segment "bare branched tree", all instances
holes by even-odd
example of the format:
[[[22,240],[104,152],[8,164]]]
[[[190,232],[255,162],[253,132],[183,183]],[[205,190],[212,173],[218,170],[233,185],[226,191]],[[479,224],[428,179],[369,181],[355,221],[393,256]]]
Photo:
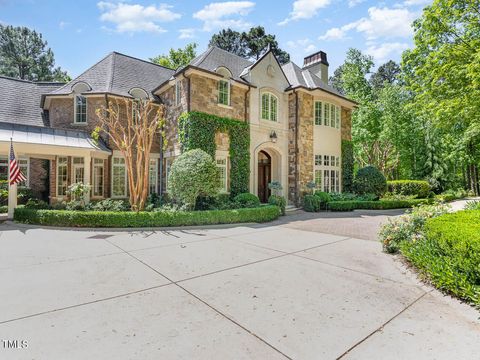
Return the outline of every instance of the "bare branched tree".
[[[142,211],[145,207],[148,195],[150,154],[155,138],[164,137],[165,133],[164,106],[151,100],[136,100],[115,97],[109,98],[108,105],[95,110],[101,125],[95,131],[96,137],[103,134],[108,138],[124,156],[127,173],[130,205],[133,211]]]

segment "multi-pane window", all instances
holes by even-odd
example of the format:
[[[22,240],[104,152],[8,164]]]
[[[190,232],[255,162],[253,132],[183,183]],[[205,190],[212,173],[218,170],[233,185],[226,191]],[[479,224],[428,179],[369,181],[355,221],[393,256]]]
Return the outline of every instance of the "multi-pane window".
[[[136,99],[135,98],[132,102],[132,119],[133,123],[136,123],[138,119],[138,116],[140,108],[140,100]]]
[[[84,183],[85,182],[84,175],[85,168],[84,167],[84,158],[82,157],[74,157],[73,160],[73,178],[75,183],[79,183],[80,182]]]
[[[317,189],[327,192],[340,192],[340,157],[331,155],[321,155],[317,154],[315,157],[315,165],[314,176]]]
[[[339,129],[340,127],[341,107],[336,105],[324,102],[319,101],[315,101],[314,110],[314,115],[315,125],[322,125],[332,127]]]
[[[223,158],[217,158],[216,161],[216,165],[219,171],[220,183],[220,191],[223,192],[228,192],[228,187],[227,189],[228,183],[228,175],[227,162],[227,158],[225,157],[221,157]]]
[[[263,93],[261,97],[261,118],[265,120],[277,121],[278,111],[278,98],[274,95],[270,93]]]
[[[97,196],[99,197],[103,196],[104,182],[104,160],[102,159],[94,159],[93,162],[93,196]]]
[[[181,85],[179,81],[177,79],[175,82],[175,105],[179,105],[181,100]]]
[[[67,189],[68,173],[67,169],[68,159],[67,157],[58,157],[57,160],[57,196],[65,196],[66,194]]]
[[[17,157],[17,162],[20,170],[22,174],[28,179],[19,183],[18,184],[19,187],[28,187],[29,183],[28,184],[29,176],[29,163],[28,159],[18,159]],[[0,157],[0,180],[8,180],[9,173],[8,166],[8,158],[6,157]]]
[[[112,162],[112,197],[127,197],[127,188],[126,184],[127,184],[126,172],[125,159],[122,157],[113,157]]]
[[[230,105],[230,84],[228,81],[224,80],[220,80],[218,83],[218,103],[224,105]]]
[[[150,159],[149,168],[149,194],[157,193],[158,177],[158,170],[157,159]]]
[[[167,159],[169,158],[165,159],[165,188],[167,192],[168,190],[168,178],[170,174],[171,164],[172,166],[173,160],[174,159]]]
[[[87,101],[86,97],[80,95],[76,95],[75,98],[75,117],[74,122],[77,123],[86,123],[87,121]]]

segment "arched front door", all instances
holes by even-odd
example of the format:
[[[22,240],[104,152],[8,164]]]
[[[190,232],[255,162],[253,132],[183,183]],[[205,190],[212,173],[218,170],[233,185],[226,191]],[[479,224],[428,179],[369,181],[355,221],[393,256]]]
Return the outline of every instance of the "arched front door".
[[[262,203],[266,203],[270,194],[270,190],[267,185],[271,182],[271,158],[269,154],[263,151],[260,151],[258,157],[258,197]]]

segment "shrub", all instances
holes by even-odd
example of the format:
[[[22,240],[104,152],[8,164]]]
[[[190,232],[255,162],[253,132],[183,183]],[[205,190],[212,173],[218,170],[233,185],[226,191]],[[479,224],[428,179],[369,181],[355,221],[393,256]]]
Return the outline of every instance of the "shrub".
[[[284,215],[286,214],[286,200],[284,197],[277,195],[271,195],[268,200],[268,203],[272,205],[275,205],[279,207],[281,211],[281,214]]]
[[[415,241],[422,238],[423,234],[423,227],[427,219],[445,214],[449,210],[449,206],[438,204],[431,205],[421,205],[412,209],[411,212],[399,217],[391,219],[381,227],[379,235],[384,251],[390,253],[394,253],[398,251],[402,242],[407,241]]]
[[[321,207],[321,200],[318,196],[312,195],[305,195],[303,199],[303,206],[305,211],[310,212],[316,212],[320,211]]]
[[[331,198],[329,194],[325,192],[320,191],[316,191],[314,195],[319,199],[320,203],[320,209],[326,209],[327,205],[328,202],[331,201]]]
[[[480,306],[480,210],[471,210],[447,214],[426,221],[424,232],[424,240],[411,242],[402,242],[400,248],[405,257],[414,265],[437,287],[441,289]]]
[[[50,205],[46,202],[42,200],[34,199],[29,199],[25,205],[25,208],[32,209],[49,209],[50,207]]]
[[[467,202],[465,206],[465,210],[480,210],[480,201],[478,200],[475,200],[471,201],[467,201]]]
[[[342,201],[355,200],[357,199],[357,195],[352,193],[346,192],[341,193],[337,193],[333,192],[335,193],[329,193],[330,199],[330,201]]]
[[[328,203],[328,209],[332,211],[351,211],[356,209],[375,210],[383,210],[392,209],[409,208],[418,205],[423,204],[427,204],[433,202],[429,199],[413,199],[409,200],[389,200],[367,201],[352,200],[350,201],[332,201]]]
[[[427,198],[429,194],[432,189],[430,184],[426,181],[418,180],[397,180],[393,181],[387,181],[387,191],[393,194],[398,195],[411,196],[415,196],[418,198]]]
[[[239,208],[238,204],[234,203],[228,194],[223,193],[218,195],[214,197],[199,197],[197,201],[195,210],[221,210]]]
[[[130,211],[130,203],[126,200],[103,199],[105,200],[93,201],[86,205],[86,210],[91,211],[113,211],[117,212],[122,211]]]
[[[0,206],[0,214],[8,213],[8,207],[9,206],[4,205]]]
[[[23,223],[53,226],[84,227],[117,227],[121,228],[132,227],[163,227],[238,223],[247,222],[267,222],[277,219],[280,214],[280,209],[276,206],[261,206],[263,207],[231,210],[191,211],[165,211],[143,212],[114,212],[47,210],[40,210],[21,208],[15,209],[14,220]]]
[[[260,202],[259,197],[255,195],[250,193],[242,193],[235,196],[234,201],[238,208],[253,208],[258,207],[260,206]]]
[[[171,167],[168,182],[168,190],[170,194],[188,209],[194,209],[198,196],[215,196],[219,190],[219,176],[218,171],[212,157],[202,150],[198,149],[194,149],[181,154],[174,162]]]
[[[385,192],[387,187],[387,183],[384,175],[376,168],[372,166],[366,166],[366,167],[359,169],[356,175],[353,186],[354,186],[354,192],[361,195],[366,194],[374,194],[378,197],[381,197]]]

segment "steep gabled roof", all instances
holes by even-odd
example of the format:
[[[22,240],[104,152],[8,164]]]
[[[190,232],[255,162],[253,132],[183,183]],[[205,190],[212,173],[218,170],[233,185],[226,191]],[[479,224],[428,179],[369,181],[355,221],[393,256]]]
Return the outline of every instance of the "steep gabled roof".
[[[40,106],[40,100],[42,94],[51,92],[61,87],[65,83],[45,82],[35,82],[0,76],[0,122],[5,123],[12,123],[25,125],[44,126],[49,126],[48,118]]]
[[[174,70],[143,60],[115,52],[112,52],[76,78],[55,91],[46,95],[63,95],[70,94],[74,85],[80,82],[84,82],[90,86],[91,90],[85,93],[109,93],[124,96],[130,96],[129,91],[133,88],[141,88],[151,95],[153,90],[161,83],[170,78],[174,72]]]

